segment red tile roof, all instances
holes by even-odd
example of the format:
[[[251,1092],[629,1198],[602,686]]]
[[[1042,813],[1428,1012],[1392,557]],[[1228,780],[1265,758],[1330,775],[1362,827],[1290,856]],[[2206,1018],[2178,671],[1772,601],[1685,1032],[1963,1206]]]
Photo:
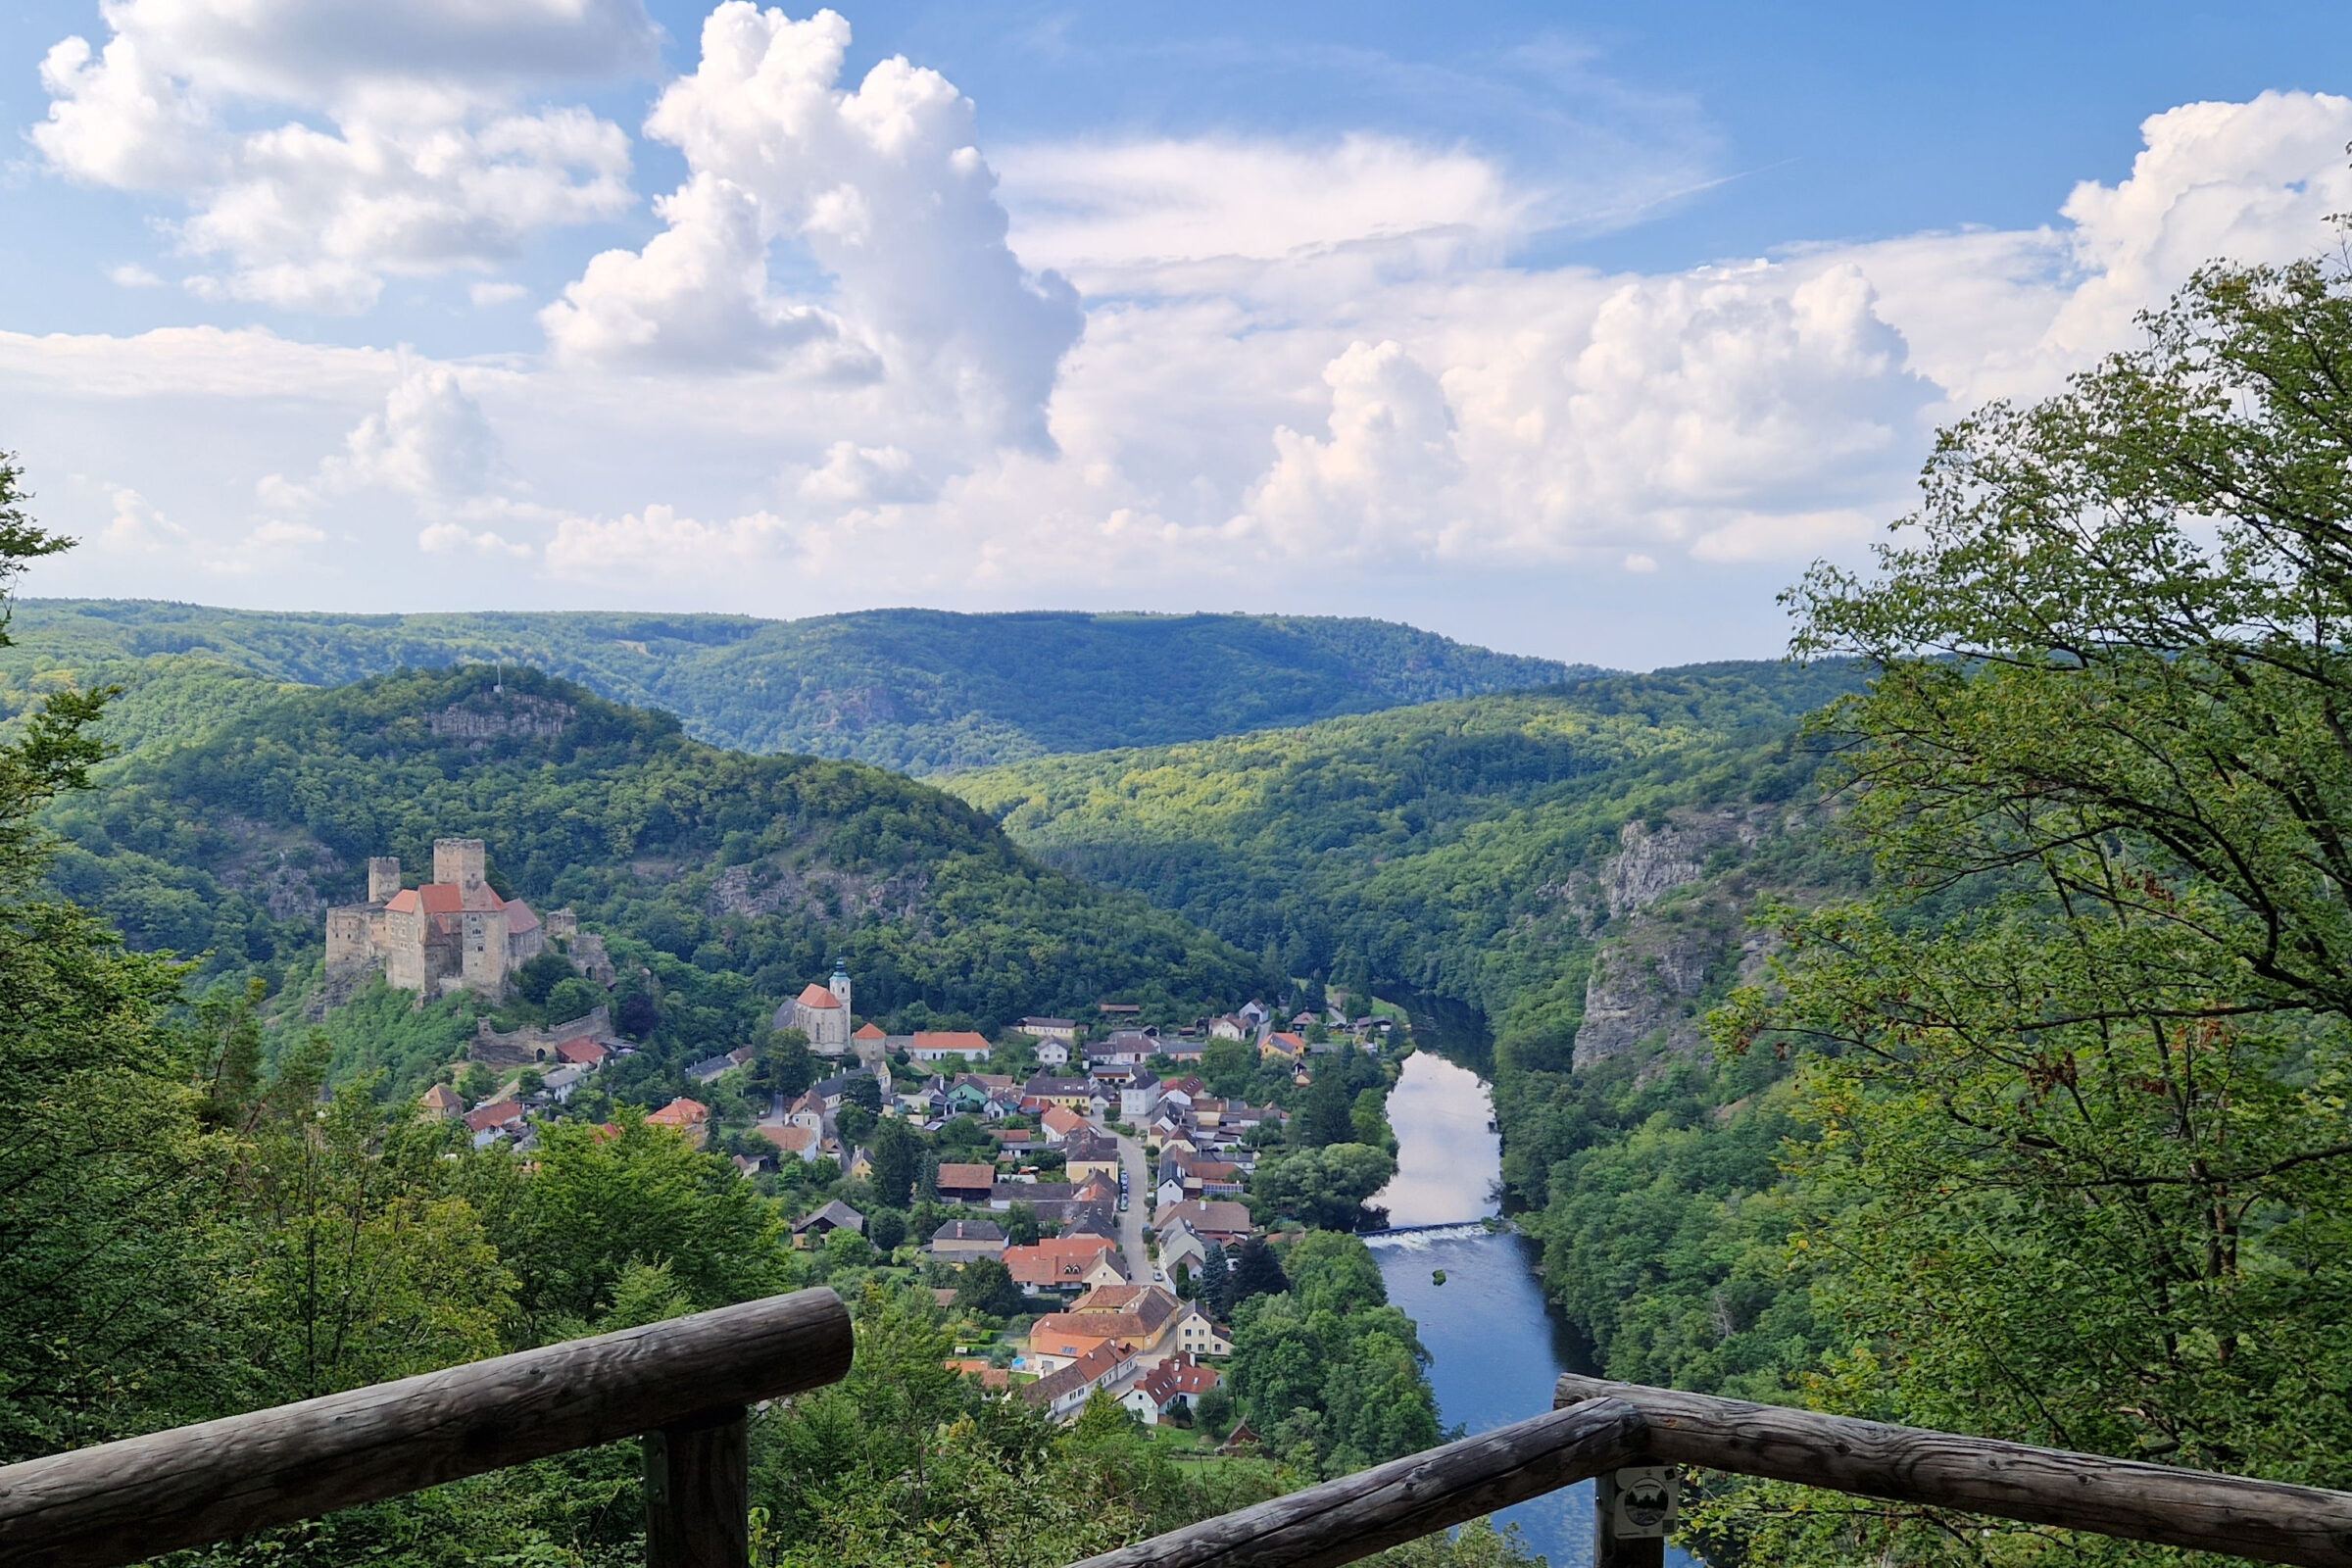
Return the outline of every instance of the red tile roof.
[[[913,1050],[947,1050],[987,1053],[993,1049],[986,1037],[974,1031],[917,1031],[912,1036]]]
[[[1087,1236],[1049,1238],[1031,1246],[1007,1248],[1003,1259],[1016,1282],[1024,1286],[1045,1287],[1065,1286],[1081,1280],[1105,1253],[1116,1254],[1119,1247],[1109,1238]]]
[[[888,1038],[884,1030],[870,1021],[858,1029],[852,1037],[858,1040],[884,1040]]]
[[[682,1127],[707,1120],[710,1113],[709,1107],[691,1099],[678,1098],[647,1117],[649,1123],[669,1126]]]
[[[477,1134],[518,1119],[523,1115],[523,1107],[517,1101],[506,1100],[483,1105],[466,1115],[465,1119],[468,1128]]]
[[[820,985],[811,982],[797,999],[800,1005],[815,1009],[838,1008],[841,1004],[839,999],[831,991]]]
[[[937,1185],[942,1191],[956,1190],[990,1189],[995,1181],[995,1167],[991,1164],[969,1163],[942,1163],[938,1168]]]

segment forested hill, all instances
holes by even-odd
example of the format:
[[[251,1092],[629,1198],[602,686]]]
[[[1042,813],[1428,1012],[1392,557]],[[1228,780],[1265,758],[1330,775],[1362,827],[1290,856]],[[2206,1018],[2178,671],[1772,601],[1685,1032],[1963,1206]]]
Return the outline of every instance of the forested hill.
[[[752,753],[791,752],[860,760],[918,774],[1062,753],[1191,740],[1453,697],[1545,685],[1580,672],[1549,661],[1498,654],[1399,624],[1370,619],[1226,614],[957,613],[921,610],[875,611],[782,621],[724,615],[576,612],[364,615],[245,612],[143,601],[21,601],[10,632],[19,646],[0,652],[0,699],[16,710],[43,678],[62,670],[83,675],[155,655],[193,656],[276,681],[334,686],[402,668],[503,662],[548,670],[614,701],[673,711],[694,738]]]
[[[1590,947],[1611,916],[1599,879],[1629,821],[1662,824],[1672,812],[1748,813],[1807,795],[1814,760],[1794,741],[1800,716],[1858,684],[1843,670],[1751,662],[1584,679],[1540,692],[1471,698],[1193,744],[1037,760],[945,781],[1051,862],[1182,912],[1288,973],[1432,992],[1486,1010],[1503,1033],[1572,1035],[1581,1017]]]
[[[946,794],[859,763],[724,752],[684,737],[673,717],[611,704],[571,684],[517,668],[402,674],[335,689],[283,688],[185,665],[141,693],[177,692],[181,713],[227,710],[213,727],[156,734],[111,768],[103,789],[63,803],[50,816],[65,841],[52,880],[115,920],[136,946],[214,956],[216,968],[254,967],[297,995],[317,972],[326,906],[363,899],[366,858],[395,853],[413,872],[429,865],[433,838],[471,835],[488,841],[494,884],[545,909],[567,905],[610,937],[624,977],[650,970],[661,1040],[675,1053],[740,1046],[774,1005],[846,956],[857,974],[860,1011],[909,1024],[946,1017],[992,1029],[1026,1012],[1074,1011],[1110,997],[1191,1016],[1264,986],[1255,960],[1132,895],[1097,889],[1032,860],[978,812]],[[167,731],[163,714],[123,715]]]

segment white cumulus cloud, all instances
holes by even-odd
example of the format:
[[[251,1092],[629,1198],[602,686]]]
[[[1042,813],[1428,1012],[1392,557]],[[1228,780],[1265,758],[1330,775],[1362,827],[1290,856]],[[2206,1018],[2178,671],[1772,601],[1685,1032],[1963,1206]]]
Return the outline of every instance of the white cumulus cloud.
[[[603,254],[543,318],[559,354],[579,362],[740,366],[812,334],[824,318],[767,295],[766,246],[777,241],[799,246],[833,281],[824,308],[871,351],[889,377],[946,403],[978,440],[1049,446],[1044,412],[1061,359],[1083,325],[1074,291],[1056,275],[1026,273],[1005,243],[1007,220],[976,140],[974,106],[940,74],[894,56],[874,66],[854,89],[840,85],[851,27],[831,10],[800,22],[741,0],[725,0],[705,22],[697,70],[666,87],[646,123],[648,133],[680,149],[692,173],[661,209],[669,228],[640,251]]]
[[[628,139],[619,128],[574,106],[528,110],[519,101],[534,89],[641,73],[652,65],[657,34],[636,0],[427,0],[390,7],[364,0],[108,0],[101,10],[112,35],[101,49],[74,35],[51,48],[40,71],[52,103],[30,137],[51,168],[79,181],[183,198],[190,209],[177,233],[185,252],[227,262],[228,271],[189,279],[199,298],[250,300],[312,313],[354,314],[375,303],[385,275],[422,275],[508,259],[541,228],[612,217],[630,206]]]

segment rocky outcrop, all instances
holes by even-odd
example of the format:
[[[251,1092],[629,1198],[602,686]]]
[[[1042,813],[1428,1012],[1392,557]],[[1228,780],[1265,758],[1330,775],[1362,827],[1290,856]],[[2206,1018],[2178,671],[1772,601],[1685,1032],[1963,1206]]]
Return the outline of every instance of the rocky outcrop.
[[[827,919],[877,911],[891,918],[916,918],[929,883],[918,873],[879,879],[845,872],[808,870],[772,858],[725,868],[712,880],[707,905],[713,914],[744,916],[771,915],[787,910],[804,910]]]
[[[1638,819],[1624,824],[1617,851],[1600,867],[1597,890],[1613,931],[1595,950],[1588,981],[1583,1018],[1572,1048],[1572,1066],[1578,1071],[1647,1046],[1664,1054],[1694,1054],[1704,1050],[1701,1002],[1711,985],[1753,967],[1758,958],[1738,941],[1747,899],[1740,865],[1777,824],[1775,808],[1708,811],[1677,811],[1654,826]]]
[[[1667,1052],[1690,1054],[1702,1050],[1696,1004],[1725,956],[1725,931],[1714,919],[1645,926],[1596,950],[1588,983],[1584,1016],[1573,1045],[1572,1065],[1577,1071],[1633,1050],[1654,1035]]]
[[[506,738],[551,739],[562,734],[577,713],[571,705],[552,699],[504,693],[476,694],[428,716],[427,727],[436,738],[460,740],[475,745]]]

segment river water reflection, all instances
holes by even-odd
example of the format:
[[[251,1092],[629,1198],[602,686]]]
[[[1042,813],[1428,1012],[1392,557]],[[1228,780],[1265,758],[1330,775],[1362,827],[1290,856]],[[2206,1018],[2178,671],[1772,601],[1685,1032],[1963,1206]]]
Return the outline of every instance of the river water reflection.
[[[1443,1423],[1472,1435],[1544,1412],[1559,1372],[1570,1369],[1573,1348],[1543,1298],[1532,1242],[1471,1223],[1435,1231],[1368,1238],[1393,1301],[1414,1319],[1432,1361],[1430,1370]],[[1497,1213],[1501,1141],[1492,1129],[1488,1086],[1471,1071],[1425,1051],[1409,1057],[1389,1102],[1389,1118],[1398,1137],[1398,1173],[1374,1202],[1388,1207],[1393,1227],[1473,1221]],[[1497,1518],[1520,1527],[1528,1545],[1559,1568],[1586,1568],[1592,1561],[1592,1484],[1585,1483],[1514,1507]],[[1699,1568],[1694,1559],[1669,1547],[1669,1568]]]

